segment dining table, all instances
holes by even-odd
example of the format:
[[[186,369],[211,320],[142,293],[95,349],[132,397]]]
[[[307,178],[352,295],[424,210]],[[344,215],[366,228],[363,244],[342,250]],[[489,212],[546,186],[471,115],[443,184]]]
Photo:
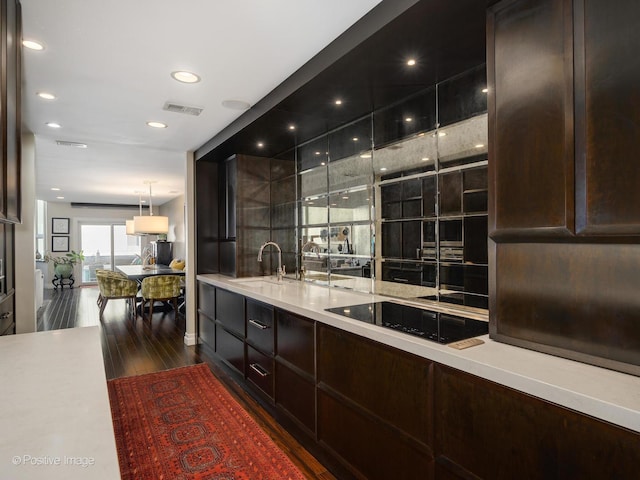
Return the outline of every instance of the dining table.
[[[182,270],[174,269],[168,266],[159,264],[154,265],[116,265],[116,270],[127,276],[127,278],[138,281],[140,283],[144,278],[159,275],[175,275],[184,276],[186,271]]]

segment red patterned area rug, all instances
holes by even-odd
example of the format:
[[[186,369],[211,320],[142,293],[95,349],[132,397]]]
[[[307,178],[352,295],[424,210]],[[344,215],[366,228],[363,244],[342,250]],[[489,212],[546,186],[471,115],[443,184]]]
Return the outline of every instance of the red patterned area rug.
[[[166,371],[107,381],[122,480],[224,480],[267,479],[271,480],[304,479],[303,475],[220,383],[213,375],[206,363]]]

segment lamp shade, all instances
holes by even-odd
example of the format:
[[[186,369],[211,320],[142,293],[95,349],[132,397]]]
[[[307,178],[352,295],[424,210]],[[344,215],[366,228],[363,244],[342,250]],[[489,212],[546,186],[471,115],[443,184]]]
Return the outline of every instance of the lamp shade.
[[[169,229],[168,217],[164,216],[134,216],[133,219],[135,234],[167,234]]]
[[[130,220],[126,220],[126,235],[135,235],[134,222],[134,220],[132,219]]]

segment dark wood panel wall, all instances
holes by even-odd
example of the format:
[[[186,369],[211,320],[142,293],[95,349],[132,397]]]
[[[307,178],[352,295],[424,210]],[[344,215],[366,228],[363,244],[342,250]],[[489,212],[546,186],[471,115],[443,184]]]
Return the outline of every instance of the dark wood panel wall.
[[[629,0],[610,2],[604,0],[504,0],[488,10],[488,33],[490,209],[489,215],[490,257],[490,298],[491,336],[495,339],[640,375],[640,263],[640,169],[636,160],[640,150],[640,94],[637,85],[640,74],[640,33],[640,2]]]
[[[21,6],[18,0],[1,0],[0,5],[0,148],[1,153],[0,172],[0,224],[0,249],[0,335],[15,333],[14,302],[14,259],[14,224],[21,222],[21,195],[20,182],[21,160],[21,133],[22,33]]]

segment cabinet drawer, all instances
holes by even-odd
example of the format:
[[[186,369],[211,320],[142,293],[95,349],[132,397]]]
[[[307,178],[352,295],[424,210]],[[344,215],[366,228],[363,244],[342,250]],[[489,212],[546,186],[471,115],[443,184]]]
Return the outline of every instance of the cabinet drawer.
[[[247,341],[260,350],[266,353],[273,354],[274,350],[273,306],[247,299],[246,302],[246,323]]]
[[[277,356],[296,366],[315,378],[315,361],[314,357],[315,341],[315,322],[282,310],[277,310]]]
[[[244,342],[226,330],[220,325],[216,323],[215,334],[215,351],[226,363],[235,368],[238,372],[243,373],[244,371]]]
[[[213,349],[215,349],[215,324],[214,320],[205,315],[201,313],[198,316],[198,331],[199,339]]]
[[[245,336],[245,328],[244,297],[240,295],[221,289],[216,289],[216,315],[215,319],[227,328],[243,337]]]
[[[247,346],[247,362],[246,375],[248,379],[270,397],[273,398],[274,384],[274,359],[261,353],[250,346]]]

